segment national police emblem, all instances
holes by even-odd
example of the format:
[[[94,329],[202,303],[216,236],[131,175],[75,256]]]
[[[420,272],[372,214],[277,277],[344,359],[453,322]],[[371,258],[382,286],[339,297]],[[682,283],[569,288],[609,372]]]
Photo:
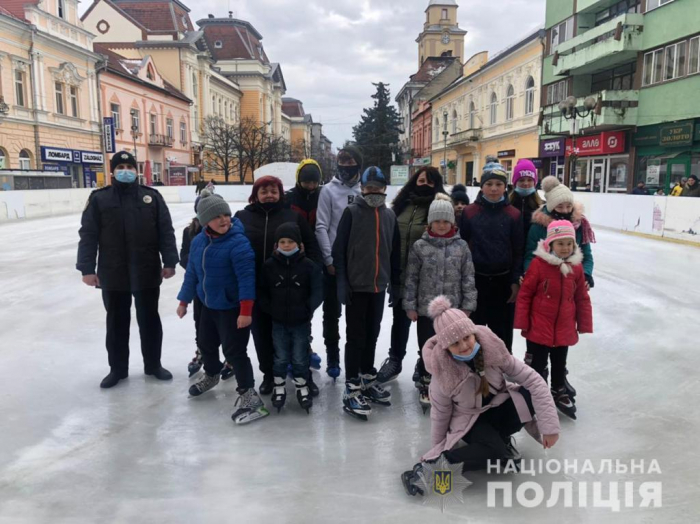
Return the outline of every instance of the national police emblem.
[[[435,463],[423,463],[423,471],[420,476],[424,489],[425,496],[423,503],[438,506],[443,513],[448,504],[457,502],[464,503],[463,492],[472,483],[462,475],[463,463],[451,464],[442,455]]]
[[[148,195],[145,195],[143,198],[143,202],[147,204],[150,204],[152,201],[152,197]]]

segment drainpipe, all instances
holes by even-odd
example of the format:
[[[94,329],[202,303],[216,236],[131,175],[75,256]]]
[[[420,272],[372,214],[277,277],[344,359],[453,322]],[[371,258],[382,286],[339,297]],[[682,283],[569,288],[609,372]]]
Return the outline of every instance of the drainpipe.
[[[34,39],[36,31],[36,27],[32,25],[30,34],[31,42],[29,51],[30,63],[31,81],[29,82],[32,95],[31,95],[33,107],[33,117],[34,121],[33,126],[34,130],[35,152],[35,162],[37,171],[43,170],[43,165],[41,159],[40,139],[39,128],[38,113],[37,109],[38,105],[38,95],[34,86],[38,80],[34,57],[34,51],[35,43]]]
[[[97,114],[98,122],[98,126],[100,130],[100,150],[102,153],[104,158],[103,167],[105,185],[110,185],[110,179],[107,167],[109,165],[107,153],[105,149],[104,138],[104,120],[102,119],[101,96],[102,92],[101,90],[100,77],[99,75],[100,71],[106,71],[107,67],[107,60],[100,60],[95,63],[96,93]]]

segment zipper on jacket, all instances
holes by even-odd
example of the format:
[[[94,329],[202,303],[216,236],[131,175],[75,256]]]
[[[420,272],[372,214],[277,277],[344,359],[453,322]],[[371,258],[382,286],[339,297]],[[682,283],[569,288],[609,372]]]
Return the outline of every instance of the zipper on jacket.
[[[202,262],[203,276],[203,280],[202,284],[204,295],[204,302],[207,307],[209,307],[207,302],[206,283],[206,255],[207,251],[213,243],[213,239],[209,238],[209,245],[204,249],[203,254]]]
[[[379,213],[379,209],[375,207],[376,232],[376,238],[375,261],[375,272],[374,285],[375,293],[379,293],[377,283],[379,271],[379,262],[380,240],[380,234]]]
[[[413,211],[409,220],[407,232],[406,245],[404,261],[404,269],[407,265],[407,262],[409,255],[410,246],[411,230],[415,215],[419,206],[415,205]]]
[[[263,254],[263,258],[261,266],[263,266],[265,261],[267,258],[266,251],[267,237],[268,231],[269,211],[266,211],[265,230],[264,235]]]

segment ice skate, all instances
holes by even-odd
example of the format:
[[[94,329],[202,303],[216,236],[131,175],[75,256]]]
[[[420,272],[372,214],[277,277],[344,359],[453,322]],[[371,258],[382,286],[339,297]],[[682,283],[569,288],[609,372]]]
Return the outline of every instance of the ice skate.
[[[201,352],[199,348],[197,348],[195,355],[191,362],[188,365],[188,369],[189,377],[191,377],[201,370],[202,366],[202,361]]]
[[[402,364],[400,360],[389,357],[383,362],[379,371],[377,375],[377,381],[381,384],[385,384],[390,382],[394,380],[398,377],[402,370]]]
[[[361,420],[366,421],[371,413],[371,408],[362,393],[361,384],[359,379],[354,379],[346,382],[346,386],[343,398],[343,410],[350,415]]]
[[[274,380],[273,376],[269,375],[264,375],[262,382],[259,388],[260,395],[268,395],[272,393],[273,388],[274,384]]]
[[[577,394],[576,389],[572,386],[568,380],[568,376],[569,372],[567,368],[566,370],[565,383],[565,387],[570,398],[573,403],[576,403],[576,399],[575,398]]]
[[[271,413],[266,409],[262,400],[258,395],[254,388],[250,388],[245,390],[238,389],[239,395],[234,404],[234,412],[232,415],[232,419],[236,424],[241,425],[247,424],[261,418],[268,416]]]
[[[286,401],[286,377],[275,377],[274,382],[275,383],[272,395],[271,402],[274,407],[280,412]]]
[[[390,406],[391,395],[389,391],[386,390],[378,383],[376,370],[372,370],[374,371],[368,374],[361,375],[361,383],[362,395],[370,402],[385,406]]]
[[[575,405],[570,398],[568,394],[565,386],[563,386],[557,390],[552,390],[552,395],[553,395],[555,404],[558,410],[571,419],[576,420],[576,414],[577,410]]]
[[[313,374],[310,370],[307,381],[307,384],[309,388],[311,396],[314,397],[318,397],[320,393],[319,387],[318,386],[315,382],[313,378]]]
[[[424,415],[430,407],[429,387],[431,379],[431,375],[425,375],[421,377],[420,382],[419,393],[419,401]]]
[[[197,397],[210,390],[216,386],[219,382],[220,378],[218,374],[213,376],[204,373],[203,378],[198,382],[192,385],[189,389],[189,395],[192,397]]]
[[[234,375],[234,371],[231,365],[228,361],[225,361],[224,365],[221,371],[221,379],[225,381],[232,377]]]
[[[312,407],[313,403],[312,397],[306,380],[302,378],[295,378],[294,382],[296,389],[296,394],[298,402],[302,409],[306,410],[307,414],[308,414],[311,407]]]
[[[333,378],[334,382],[340,375],[341,369],[338,361],[333,361],[329,360],[328,362],[326,371],[329,377]]]
[[[419,386],[420,378],[422,374],[422,363],[420,359],[419,359],[416,364],[413,375],[412,376],[412,381],[413,381],[416,388],[417,388],[421,387]]]
[[[414,496],[418,494],[424,495],[423,488],[423,484],[421,479],[423,472],[423,468],[422,463],[419,463],[414,466],[413,470],[404,472],[401,476],[402,483],[406,492],[410,496]]]
[[[310,355],[310,367],[316,370],[320,370],[322,361],[321,356],[314,352],[313,351]]]

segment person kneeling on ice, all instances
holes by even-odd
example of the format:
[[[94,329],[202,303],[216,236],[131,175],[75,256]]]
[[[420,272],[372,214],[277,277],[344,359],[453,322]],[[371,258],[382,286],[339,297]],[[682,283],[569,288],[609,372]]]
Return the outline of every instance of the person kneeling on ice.
[[[312,397],[308,386],[310,353],[308,347],[313,313],[323,301],[323,276],[321,268],[305,256],[300,229],[295,223],[288,222],[279,226],[275,233],[276,247],[271,256],[264,264],[258,291],[258,302],[261,309],[272,317],[272,334],[274,349],[274,361],[273,365],[274,381],[272,403],[279,411],[284,406],[286,398],[286,378],[288,366],[291,362],[293,379],[299,404],[307,413],[312,404]]]
[[[204,378],[189,388],[190,395],[196,397],[213,388],[218,384],[223,365],[219,359],[218,348],[221,344],[224,355],[233,368],[237,383],[239,396],[235,402],[232,418],[236,424],[244,424],[270,414],[254,388],[254,379],[252,365],[247,353],[247,346],[250,336],[251,316],[255,298],[255,255],[239,220],[231,217],[231,209],[221,196],[202,190],[197,216],[204,229],[192,241],[187,269],[182,287],[178,296],[180,304],[176,312],[181,319],[186,315],[188,305],[197,295],[202,303],[198,337],[204,365]]]
[[[515,329],[522,329],[522,334],[527,340],[527,350],[530,366],[547,380],[547,367],[549,358],[552,364],[552,392],[557,408],[571,418],[576,419],[575,396],[566,388],[567,359],[568,347],[578,342],[578,333],[593,333],[592,308],[582,264],[583,255],[576,242],[576,232],[573,224],[567,220],[552,221],[547,228],[547,238],[539,242],[534,259],[527,270],[516,304]]]
[[[433,318],[436,335],[429,340],[423,349],[426,368],[432,376],[430,388],[432,447],[412,469],[401,474],[403,485],[409,495],[423,494],[424,487],[421,478],[425,462],[434,462],[442,455],[450,464],[463,464],[463,471],[485,470],[490,462],[514,460],[517,464],[519,457],[510,436],[524,428],[547,449],[555,445],[559,438],[560,428],[555,406],[546,384],[540,375],[510,354],[502,341],[487,327],[474,324],[462,310],[452,308],[448,297],[441,296],[434,299],[429,306],[429,314]],[[462,440],[469,445],[454,448]]]

